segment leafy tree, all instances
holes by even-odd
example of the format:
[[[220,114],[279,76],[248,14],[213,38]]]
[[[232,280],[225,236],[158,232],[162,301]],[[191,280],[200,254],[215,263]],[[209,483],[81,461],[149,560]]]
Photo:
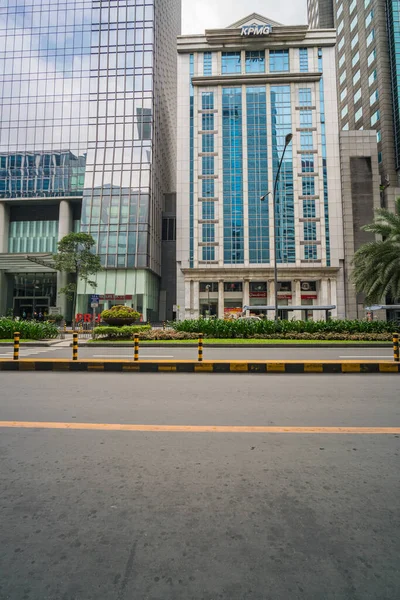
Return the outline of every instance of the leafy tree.
[[[378,209],[373,223],[362,228],[366,231],[374,234],[381,239],[363,245],[355,254],[353,262],[354,268],[353,278],[357,291],[365,293],[367,303],[381,302],[387,295],[394,301],[400,297],[400,197],[396,201],[395,214],[386,209]]]
[[[97,288],[97,282],[90,278],[102,270],[100,259],[93,251],[96,243],[91,235],[84,233],[70,233],[63,237],[58,244],[58,253],[53,257],[56,270],[66,273],[75,275],[75,281],[58,290],[60,294],[65,294],[68,298],[73,300],[73,324],[75,324],[75,319],[77,300],[77,289],[79,280],[84,281],[92,287]]]

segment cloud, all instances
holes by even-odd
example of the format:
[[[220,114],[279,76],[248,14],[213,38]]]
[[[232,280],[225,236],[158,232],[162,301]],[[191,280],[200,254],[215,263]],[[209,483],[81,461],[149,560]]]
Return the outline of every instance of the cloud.
[[[221,28],[226,27],[253,12],[256,12],[275,21],[285,24],[307,24],[307,0],[293,0],[282,5],[274,0],[254,0],[248,5],[241,0],[183,0],[182,6],[183,12],[182,33],[187,34],[195,34],[203,33],[206,29]]]

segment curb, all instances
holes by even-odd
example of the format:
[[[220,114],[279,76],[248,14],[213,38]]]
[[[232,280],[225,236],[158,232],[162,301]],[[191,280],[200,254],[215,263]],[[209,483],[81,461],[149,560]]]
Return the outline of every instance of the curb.
[[[51,342],[20,342],[20,347],[50,347],[59,341],[58,339],[57,341]],[[3,347],[13,347],[15,343],[11,342],[1,342],[0,340],[0,348]]]
[[[34,360],[26,359],[15,361],[0,359],[0,371],[52,371],[75,372],[134,372],[147,373],[166,372],[189,373],[256,373],[271,374],[275,373],[298,374],[306,374],[315,373],[319,374],[374,373],[400,373],[400,363],[392,362],[323,361],[205,361],[201,363],[187,360],[177,361],[150,361],[108,360],[104,361],[91,359],[74,361],[62,359],[38,359]]]

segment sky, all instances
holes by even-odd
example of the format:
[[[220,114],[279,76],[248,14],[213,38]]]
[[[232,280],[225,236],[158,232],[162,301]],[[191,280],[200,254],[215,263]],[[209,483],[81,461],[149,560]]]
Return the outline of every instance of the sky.
[[[253,0],[248,3],[241,0],[182,0],[182,34],[189,34],[204,33],[205,29],[221,28],[226,27],[251,13],[255,12],[283,24],[307,24],[307,0],[290,0],[282,3],[276,0]]]

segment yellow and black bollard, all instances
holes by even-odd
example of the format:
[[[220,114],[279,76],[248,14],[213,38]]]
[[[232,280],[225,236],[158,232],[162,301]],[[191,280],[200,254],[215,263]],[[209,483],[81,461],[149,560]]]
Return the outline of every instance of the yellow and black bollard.
[[[77,361],[78,359],[78,335],[77,333],[73,333],[73,361]]]
[[[396,362],[400,362],[399,343],[399,333],[393,333],[393,345],[394,361]]]
[[[135,333],[134,340],[134,360],[135,362],[139,361],[139,336],[136,334]]]
[[[203,334],[201,333],[199,333],[198,346],[198,362],[202,362],[203,360]]]
[[[18,332],[14,332],[14,354],[13,359],[15,360],[19,360],[19,356],[20,340],[20,333]]]

